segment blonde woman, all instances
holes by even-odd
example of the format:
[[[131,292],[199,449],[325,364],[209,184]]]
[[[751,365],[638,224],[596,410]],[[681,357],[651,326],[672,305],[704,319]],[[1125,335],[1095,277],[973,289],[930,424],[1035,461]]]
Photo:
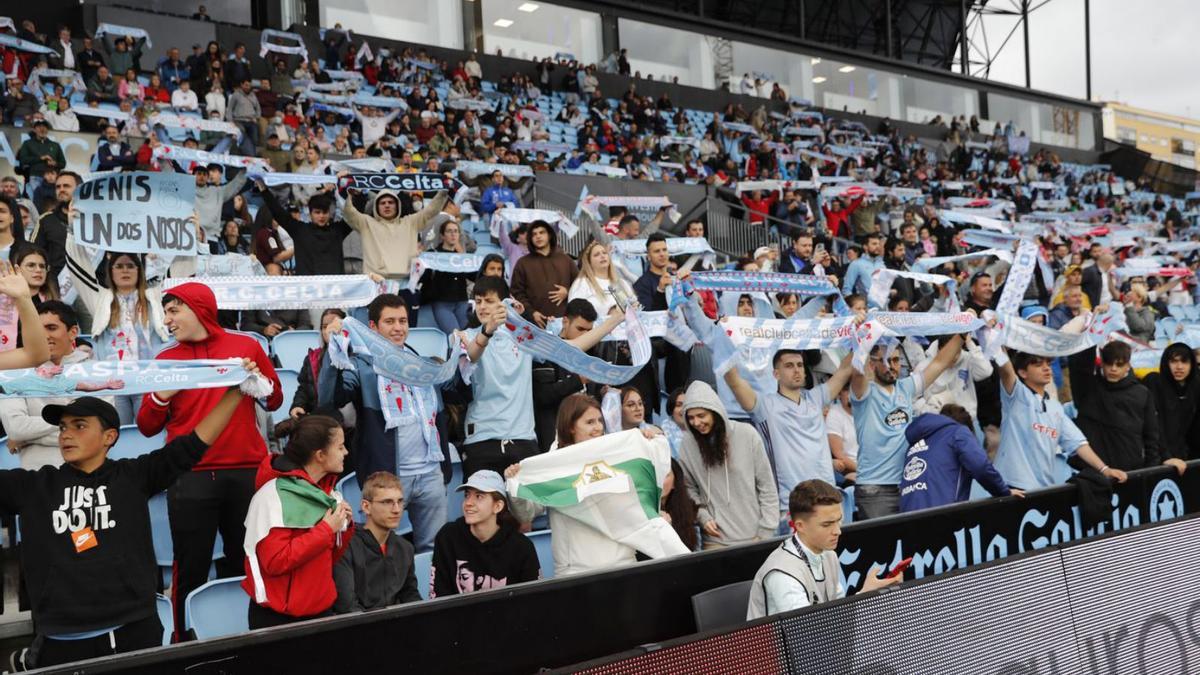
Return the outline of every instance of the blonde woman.
[[[629,284],[622,276],[617,265],[613,263],[607,247],[594,240],[586,246],[579,256],[580,272],[572,283],[568,293],[568,301],[576,299],[587,299],[595,308],[598,316],[607,316],[611,308],[617,305],[617,297],[621,298],[623,304],[636,298]]]

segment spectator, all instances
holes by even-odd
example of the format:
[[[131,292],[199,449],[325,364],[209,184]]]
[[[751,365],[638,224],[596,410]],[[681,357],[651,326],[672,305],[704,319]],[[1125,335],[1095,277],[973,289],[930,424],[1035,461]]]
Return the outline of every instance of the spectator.
[[[666,238],[662,233],[654,233],[646,239],[647,261],[647,271],[632,285],[639,303],[645,311],[659,311],[668,309],[664,290],[672,284],[672,271]]]
[[[1082,288],[1092,307],[1109,304],[1119,297],[1116,275],[1113,271],[1115,267],[1115,257],[1111,251],[1104,251],[1096,259],[1096,264],[1083,269],[1082,276]]]
[[[253,254],[269,275],[282,275],[285,262],[292,259],[295,253],[294,249],[286,247],[278,229],[277,221],[272,218],[255,233],[252,248]]]
[[[87,80],[87,92],[90,99],[105,103],[117,104],[121,99],[118,93],[117,83],[106,66],[100,64],[93,77]]]
[[[1149,297],[1145,285],[1135,283],[1125,295],[1125,316],[1130,336],[1138,340],[1148,343],[1154,339],[1155,327],[1157,318],[1154,309],[1148,305]]]
[[[250,253],[250,241],[246,236],[241,234],[239,223],[235,220],[225,221],[220,237],[208,242],[211,255],[235,254],[246,255]]]
[[[1062,302],[1050,310],[1048,317],[1048,324],[1051,328],[1060,329],[1076,317],[1081,315],[1085,311],[1085,303],[1087,299],[1080,286],[1066,286],[1062,292]]]
[[[906,428],[905,437],[910,446],[906,455],[905,467],[900,485],[900,513],[967,501],[970,497],[972,480],[976,481],[993,496],[1025,496],[1020,490],[1011,491],[989,460],[974,431],[974,422],[964,407],[949,402],[937,413],[926,413],[919,416]]]
[[[1167,464],[1172,458],[1185,461],[1197,456],[1200,443],[1197,434],[1200,428],[1193,423],[1196,413],[1200,408],[1200,376],[1197,372],[1191,348],[1183,343],[1177,342],[1169,345],[1163,351],[1158,371],[1148,374],[1144,380],[1154,399],[1159,427],[1160,453]],[[1184,470],[1175,464],[1178,471]]]
[[[140,106],[145,97],[144,88],[137,78],[137,73],[131,67],[124,72],[124,77],[120,81],[118,85],[118,97],[120,101],[135,101],[136,105]]]
[[[845,597],[845,591],[839,579],[841,572],[836,549],[840,537],[843,518],[842,493],[825,481],[813,479],[797,484],[789,495],[787,508],[794,533],[771,553],[755,575],[751,588],[747,612],[747,621],[788,612]],[[902,576],[880,578],[878,566],[872,566],[863,583],[862,592],[870,592],[902,581]]]
[[[47,45],[58,53],[49,55],[49,65],[53,68],[69,70],[79,70],[81,65],[76,58],[71,38],[71,30],[65,26],[59,26],[57,38]]]
[[[607,248],[596,240],[586,245],[579,255],[579,274],[571,284],[568,293],[568,300],[582,299],[592,304],[597,316],[605,316],[614,307],[621,309],[630,301],[636,299],[632,289],[613,264]]]
[[[10,515],[20,514],[22,573],[30,595],[37,634],[23,666],[39,668],[162,645],[163,630],[156,611],[155,580],[160,574],[153,553],[147,500],[169,486],[175,478],[201,459],[244,396],[236,387],[216,392],[218,401],[187,436],[169,440],[163,448],[120,462],[107,461],[107,454],[117,440],[120,425],[114,408],[100,399],[83,396],[66,405],[49,405],[42,409],[43,421],[59,429],[59,447],[66,467],[33,471],[13,470],[0,472],[0,512]],[[71,538],[74,550],[62,546],[68,517],[76,527]],[[64,494],[74,496],[64,505]]]
[[[817,478],[831,484],[835,482],[832,458],[823,410],[849,382],[851,370],[851,355],[847,354],[834,374],[825,383],[806,389],[807,373],[802,350],[777,350],[772,358],[773,375],[777,385],[776,391],[760,395],[740,373],[737,368],[730,368],[723,376],[740,406],[749,413],[754,423],[762,433],[775,475],[781,521],[787,509],[787,500],[793,486],[808,479]]]
[[[172,94],[181,84],[189,79],[189,71],[179,57],[179,49],[171,47],[164,58],[160,60],[157,69],[157,73],[163,86]]]
[[[121,362],[148,360],[172,339],[164,323],[161,286],[148,284],[142,259],[136,254],[110,252],[104,264],[106,283],[101,283],[88,249],[79,245],[70,234],[67,241],[68,262],[67,267],[80,301],[92,321],[87,331],[96,359]],[[142,401],[141,395],[117,395],[113,401],[123,425],[134,423]]]
[[[994,285],[991,276],[984,272],[977,272],[970,279],[968,286],[968,297],[962,308],[974,311],[981,316],[984,311],[992,308],[994,296]]]
[[[148,85],[144,88],[144,101],[148,101],[152,104],[169,104],[171,100],[171,91],[162,85],[162,81],[161,77],[157,72],[150,76]]]
[[[252,82],[248,79],[242,79],[234,89],[227,102],[227,107],[225,113],[225,119],[236,124],[242,131],[240,146],[244,155],[253,156],[257,153],[257,147],[259,139],[259,121],[263,114],[259,100],[252,93]]]
[[[218,180],[211,180],[209,169],[216,167],[217,171],[213,172],[219,177],[223,169],[220,165],[211,165],[207,167],[198,166],[194,173],[196,184],[195,208],[202,234],[201,240],[206,241],[218,238],[223,226],[221,215],[223,205],[243,190],[247,178],[245,170],[235,170],[234,177],[227,183],[222,186]]]
[[[779,264],[779,272],[795,274],[814,274],[812,258],[814,247],[814,240],[812,234],[798,233],[792,239],[792,247],[786,255],[782,255]]]
[[[66,167],[66,161],[61,146],[53,140],[48,138],[49,123],[42,119],[33,121],[33,135],[22,143],[17,153],[18,172],[31,182],[35,177],[40,178],[48,166],[61,170]]]
[[[483,191],[481,203],[482,214],[485,218],[490,217],[495,210],[505,207],[519,208],[521,203],[516,194],[505,185],[505,179],[503,173],[498,170],[492,173],[492,183]]]
[[[825,419],[834,470],[846,482],[856,481],[857,460],[859,448],[849,397],[849,387],[844,387],[829,405]]]
[[[215,115],[219,120],[224,120],[227,112],[227,100],[225,96],[223,88],[219,82],[213,82],[205,96],[205,111],[211,117]]]
[[[49,397],[45,398],[0,398],[0,418],[7,434],[9,451],[19,456],[21,468],[34,471],[46,466],[59,467],[64,461],[58,445],[58,429],[42,420],[42,411],[46,406],[70,403],[70,397]],[[49,373],[67,366],[88,360],[91,355],[88,351],[75,349],[75,339],[78,334],[78,324],[75,312],[67,305],[55,299],[42,302],[39,310],[41,327],[48,339],[49,359],[42,367]]]
[[[61,171],[58,176],[55,185],[56,206],[51,210],[42,214],[32,232],[27,232],[27,239],[47,253],[51,278],[57,279],[66,263],[66,238],[70,221],[68,213],[71,207],[74,191],[82,181],[79,175],[69,171]]]
[[[899,379],[900,356],[881,344],[873,348],[863,374],[853,373],[850,380],[852,409],[859,448],[856,499],[860,516],[865,519],[895,514],[899,507],[899,486],[905,460],[903,455],[909,446],[903,434],[914,417],[913,406],[924,391],[927,382],[934,381],[957,360],[962,344],[962,336],[953,336],[943,340],[937,354],[922,371]]]
[[[0,194],[0,257],[5,259],[9,257],[14,247],[19,247],[25,244],[24,233],[24,219],[22,208],[17,199]]]
[[[697,381],[688,386],[683,405],[688,428],[681,445],[679,459],[684,468],[687,489],[699,508],[698,516],[702,531],[702,548],[706,550],[766,539],[774,535],[779,522],[778,497],[770,464],[762,440],[751,425],[729,420],[715,391],[704,382]]]
[[[146,38],[135,39],[130,36],[116,36],[109,43],[109,36],[105,36],[102,40],[102,45],[108,57],[108,65],[113,73],[125,73],[130,70],[138,71],[137,67]]]
[[[1093,451],[1084,435],[1065,413],[1057,399],[1048,395],[1045,388],[1052,382],[1051,358],[1016,352],[1000,366],[1001,398],[1003,419],[998,450],[994,464],[1010,487],[1026,491],[1063,484],[1073,473],[1066,461],[1074,455],[1104,476],[1123,482],[1127,479],[1125,471],[1108,467]]]
[[[250,82],[252,78],[250,63],[246,55],[246,46],[242,43],[237,43],[224,66],[225,80],[231,90],[241,89],[244,93],[249,94],[248,88],[242,87],[243,83]]]
[[[691,551],[698,551],[700,546],[699,535],[699,527],[697,519],[698,508],[682,484],[684,471],[676,458],[671,459],[671,471],[664,481],[661,492],[660,503],[660,515],[669,522],[684,545]],[[677,399],[682,410],[682,391]]]
[[[555,440],[555,428],[558,412],[563,401],[573,393],[584,393],[584,378],[551,361],[535,361],[532,370],[532,389],[536,434],[541,453],[549,450]],[[574,339],[592,330],[599,315],[594,306],[586,300],[577,298],[567,303],[560,336],[565,340]]]
[[[333,199],[329,193],[319,193],[309,200],[309,223],[290,215],[279,203],[273,192],[259,181],[257,187],[273,218],[293,239],[295,252],[295,272],[299,275],[338,275],[344,273],[343,243],[353,230],[345,221],[340,219],[334,220],[334,210]]]
[[[438,533],[434,547],[429,598],[443,597],[505,587],[513,584],[539,580],[540,566],[534,543],[520,533],[517,521],[511,512],[503,478],[495,471],[483,470],[473,474],[456,490],[465,492],[462,508],[463,516],[444,525]]]
[[[241,585],[249,596],[248,623],[251,629],[265,628],[332,614],[338,591],[334,583],[334,568],[350,543],[355,528],[351,506],[333,495],[334,484],[342,471],[345,454],[344,433],[338,421],[322,415],[312,415],[302,419],[282,421],[276,434],[289,437],[281,455],[265,455],[255,478],[256,492],[248,507],[245,538],[245,578]]]
[[[413,526],[415,550],[419,553],[431,550],[437,530],[446,520],[446,493],[442,478],[443,443],[436,423],[441,407],[438,391],[429,386],[411,386],[377,375],[365,354],[353,354],[354,368],[343,370],[330,367],[328,354],[322,358],[318,383],[318,400],[338,407],[353,403],[355,409],[356,431],[353,441],[354,462],[360,482],[377,471],[388,471],[400,476]],[[398,348],[416,353],[406,342],[409,332],[410,312],[403,298],[393,294],[381,294],[368,305],[368,326]],[[341,330],[341,320],[333,320],[329,328],[334,332]]]
[[[547,320],[553,317],[561,317],[564,312],[568,291],[577,273],[574,261],[558,247],[557,233],[546,221],[537,220],[530,224],[528,237],[530,253],[521,258],[514,267],[512,275],[512,296],[525,307],[524,316],[543,328]]]
[[[204,458],[177,479],[167,492],[174,557],[174,574],[172,588],[176,639],[184,635],[183,606],[186,595],[206,581],[213,561],[213,549],[218,529],[224,543],[224,557],[216,562],[219,575],[234,576],[242,571],[244,528],[243,519],[256,488],[255,471],[267,455],[265,442],[257,427],[255,402],[245,398],[240,403],[231,421],[223,425]],[[155,360],[243,357],[247,354],[273,385],[263,407],[272,411],[282,404],[281,384],[269,359],[255,339],[226,332],[216,321],[216,300],[211,288],[193,281],[172,288],[163,298],[165,324],[177,343],[157,353]],[[166,429],[168,442],[195,430],[198,419],[214,408],[221,392],[211,389],[154,392],[144,395],[137,417],[138,429],[147,437]]]
[[[48,301],[56,301],[60,299],[57,281],[47,273],[46,252],[38,246],[30,244],[24,244],[10,250],[9,258],[13,267],[27,282],[35,305],[40,308],[42,304]]]
[[[483,276],[476,281],[473,291],[476,318],[481,327],[459,334],[466,343],[467,355],[475,366],[470,382],[472,397],[466,416],[466,438],[462,447],[464,476],[485,469],[502,472],[511,464],[539,453],[533,413],[532,376],[532,357],[526,352],[517,350],[514,336],[511,330],[497,330],[506,322],[507,308],[503,301],[509,298],[508,289],[502,278]],[[566,340],[570,344],[584,351],[591,349],[623,319],[615,312],[605,322],[583,334]]]
[[[314,412],[319,406],[317,385],[331,334],[338,323],[333,319],[344,319],[346,314],[342,309],[330,308],[322,311],[318,322],[321,338],[321,346],[309,350],[298,373],[297,386],[289,411],[289,416],[295,419]],[[353,454],[349,457],[353,461]]]
[[[15,78],[8,81],[8,89],[3,102],[5,115],[4,116],[11,124],[16,125],[26,124],[28,118],[36,113],[39,107],[38,99],[26,91],[24,86],[20,80]],[[23,167],[18,166],[18,171]]]
[[[646,428],[652,426],[647,424],[645,419],[646,407],[642,396],[636,387],[626,386],[619,389],[620,411],[621,419],[620,430],[628,430]]]
[[[842,288],[843,293],[847,295],[852,294],[866,295],[869,289],[874,271],[884,268],[883,253],[884,236],[876,233],[866,235],[864,255],[850,263],[847,269]]]
[[[376,192],[371,201],[373,215],[366,215],[359,211],[352,198],[346,200],[343,215],[347,224],[361,235],[364,246],[363,272],[369,274],[377,274],[386,278],[407,281],[411,268],[411,259],[418,254],[418,234],[434,216],[440,213],[448,200],[448,194],[443,191],[424,203],[421,211],[401,217],[399,197],[393,190],[386,189]]]
[[[104,132],[104,142],[98,149],[96,154],[99,171],[120,171],[126,169],[132,170],[136,164],[136,158],[129,145],[121,140],[119,131],[115,125],[108,125]]]
[[[420,287],[421,305],[430,307],[436,327],[447,335],[466,328],[469,303],[467,293],[468,283],[476,276],[472,273],[466,274],[433,270],[428,270],[422,275]],[[439,242],[432,252],[464,254],[461,225],[453,219],[446,219],[439,228]]]
[[[363,485],[361,508],[366,518],[364,526],[357,529],[345,553],[334,567],[334,578],[338,594],[333,610],[340,614],[372,610],[421,600],[414,571],[414,552],[411,544],[393,531],[399,526],[403,512],[404,502],[401,480],[394,475],[383,471],[370,475]]]
[[[276,133],[270,133],[266,138],[265,146],[259,151],[259,156],[266,160],[271,166],[273,171],[280,172],[287,172],[289,168],[289,164],[291,156],[290,152],[282,148],[282,142],[280,136]]]
[[[1093,349],[1084,350],[1069,357],[1071,388],[1078,413],[1077,424],[1097,456],[1108,466],[1126,471],[1167,463],[1179,470],[1186,468],[1182,460],[1169,458],[1164,461],[1159,450],[1159,424],[1152,394],[1149,389],[1131,374],[1131,347],[1126,343],[1113,340],[1100,349],[1101,366],[1097,373]]]
[[[994,373],[992,363],[985,355],[974,339],[968,336],[964,338],[963,348],[954,364],[933,381],[927,381],[924,391],[918,399],[914,410],[919,414],[940,412],[945,405],[955,403],[965,408],[968,415],[974,418],[978,413],[978,401],[975,386],[990,379]],[[923,372],[936,355],[940,344],[939,340],[931,340],[925,352],[925,358],[918,363],[913,370]]]
[[[199,112],[199,102],[196,93],[191,90],[191,85],[190,81],[185,79],[180,82],[178,86],[171,94],[171,106],[178,111],[182,111]]]

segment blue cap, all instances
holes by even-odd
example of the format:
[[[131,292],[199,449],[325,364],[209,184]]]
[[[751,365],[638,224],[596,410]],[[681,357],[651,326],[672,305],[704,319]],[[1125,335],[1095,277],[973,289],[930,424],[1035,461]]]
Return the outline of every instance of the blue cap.
[[[1039,305],[1030,305],[1021,309],[1021,318],[1025,320],[1030,320],[1035,316],[1042,316],[1048,320],[1049,314],[1047,309]]]
[[[507,495],[504,481],[500,474],[491,470],[481,470],[473,473],[463,484],[456,488],[456,491],[463,491],[468,488],[473,488],[481,492],[494,493],[498,493],[507,499]]]

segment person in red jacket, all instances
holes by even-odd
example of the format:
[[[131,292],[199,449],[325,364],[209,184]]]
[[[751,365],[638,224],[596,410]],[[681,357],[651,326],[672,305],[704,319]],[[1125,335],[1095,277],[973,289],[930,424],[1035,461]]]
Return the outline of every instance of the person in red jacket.
[[[851,200],[848,205],[843,206],[844,202],[841,197],[834,197],[829,206],[822,206],[826,221],[826,227],[833,237],[849,238],[853,236],[853,231],[848,225],[850,216],[861,206],[865,197],[865,192]],[[847,194],[854,194],[852,191]]]
[[[741,196],[741,200],[747,208],[747,219],[750,224],[762,224],[765,220],[766,216],[771,212],[779,196],[777,192],[772,191],[765,198],[760,190],[754,190]]]
[[[207,581],[218,529],[224,541],[224,558],[216,561],[220,577],[240,576],[243,565],[242,541],[245,533],[244,518],[255,489],[254,472],[268,452],[257,424],[254,400],[242,399],[233,417],[200,462],[176,481],[167,494],[172,541],[174,550],[172,600],[175,611],[175,640],[184,639],[183,607],[187,594]],[[281,384],[270,360],[255,338],[225,331],[217,322],[217,303],[211,288],[195,281],[178,286],[163,294],[164,323],[178,343],[161,350],[155,359],[171,360],[252,358],[274,387],[264,404],[267,410],[276,410],[282,403]],[[168,441],[189,434],[217,403],[222,393],[218,388],[146,393],[137,417],[137,427],[147,438],[166,428]]]
[[[244,590],[249,594],[248,624],[251,629],[270,627],[333,614],[332,608],[337,597],[333,568],[351,543],[354,526],[351,507],[333,489],[347,453],[344,433],[338,421],[325,415],[311,415],[298,420],[286,420],[277,427],[277,434],[291,436],[281,455],[264,457],[254,481],[257,489],[246,517]]]

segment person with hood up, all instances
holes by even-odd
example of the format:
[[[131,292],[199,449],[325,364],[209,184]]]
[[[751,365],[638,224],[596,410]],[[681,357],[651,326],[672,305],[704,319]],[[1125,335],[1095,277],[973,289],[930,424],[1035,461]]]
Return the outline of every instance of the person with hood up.
[[[994,496],[1025,496],[1020,490],[1010,490],[1003,478],[987,458],[986,452],[974,434],[972,418],[963,406],[951,403],[941,408],[940,413],[928,413],[918,416],[905,430],[905,437],[910,445],[900,485],[900,512],[907,512],[966,501],[970,498],[972,480],[977,481]]]
[[[256,470],[268,452],[257,422],[255,401],[244,400],[200,462],[183,474],[167,492],[174,560],[172,592],[176,637],[182,636],[184,598],[207,580],[218,529],[224,542],[224,558],[217,560],[218,574],[223,577],[241,574],[243,558],[240,543],[246,534],[243,520],[256,487],[254,483]],[[159,352],[156,360],[218,359],[250,357],[273,386],[263,405],[270,412],[282,404],[281,383],[270,360],[254,337],[226,331],[217,321],[217,303],[211,288],[193,281],[175,287],[163,295],[164,325],[178,343]],[[216,388],[145,393],[137,417],[138,429],[147,437],[166,429],[168,442],[191,431],[218,401],[222,393]]]
[[[276,626],[332,614],[337,592],[333,574],[334,567],[349,546],[355,529],[352,508],[333,490],[347,453],[343,429],[336,419],[322,415],[311,415],[298,420],[286,420],[277,427],[277,435],[290,437],[281,455],[268,455],[263,458],[255,478],[256,491],[245,518],[244,552],[245,576],[241,585],[251,599],[248,610],[248,625],[252,629]]]
[[[779,499],[772,470],[762,439],[752,425],[730,420],[716,392],[706,383],[697,380],[687,388],[683,406],[687,427],[680,446],[679,460],[684,469],[686,488],[699,508],[698,514],[704,550],[763,540],[774,536],[779,522]]]
[[[577,274],[575,262],[558,246],[557,235],[552,227],[545,221],[537,220],[530,224],[528,234],[529,253],[518,260],[513,269],[511,287],[512,296],[524,306],[526,318],[544,329],[547,319],[564,316],[570,288]]]
[[[1158,372],[1148,374],[1142,382],[1149,389],[1154,400],[1159,427],[1159,447],[1163,463],[1175,466],[1181,474],[1185,471],[1187,459],[1200,457],[1200,429],[1195,422],[1197,413],[1200,409],[1200,374],[1196,367],[1192,350],[1186,343],[1177,342],[1169,345],[1163,351]]]
[[[247,179],[246,169],[237,169],[233,178],[223,185],[218,182],[210,182],[210,172],[206,170],[194,170],[196,189],[194,206],[203,236],[203,241],[214,241],[220,238],[223,223],[221,216],[223,205],[241,192]],[[174,163],[168,161],[159,163],[165,171],[176,171]],[[225,168],[218,165],[209,165],[209,170],[216,166],[223,173]]]
[[[457,490],[465,492],[462,508],[463,517],[444,525],[436,536],[431,570],[430,599],[504,587],[512,584],[534,581],[540,578],[540,565],[533,542],[521,534],[517,521],[510,510],[504,479],[495,471],[484,470],[473,473]]]
[[[394,190],[384,189],[375,193],[370,202],[372,215],[365,214],[358,209],[352,197],[345,200],[343,216],[347,224],[361,235],[363,244],[363,274],[376,274],[391,279],[406,281],[410,275],[412,259],[419,254],[419,233],[425,229],[430,219],[439,214],[447,203],[449,195],[446,191],[439,192],[435,197],[424,202],[423,208],[415,213],[400,217],[400,197]],[[349,172],[338,172],[339,180]]]
[[[1110,467],[1126,471],[1159,465],[1162,461],[1159,455],[1159,425],[1153,397],[1149,389],[1137,380],[1131,372],[1131,348],[1127,343],[1114,341],[1100,349],[1101,368],[1097,371],[1093,349],[1084,350],[1069,357],[1070,382],[1078,415],[1076,423],[1098,456]]]

